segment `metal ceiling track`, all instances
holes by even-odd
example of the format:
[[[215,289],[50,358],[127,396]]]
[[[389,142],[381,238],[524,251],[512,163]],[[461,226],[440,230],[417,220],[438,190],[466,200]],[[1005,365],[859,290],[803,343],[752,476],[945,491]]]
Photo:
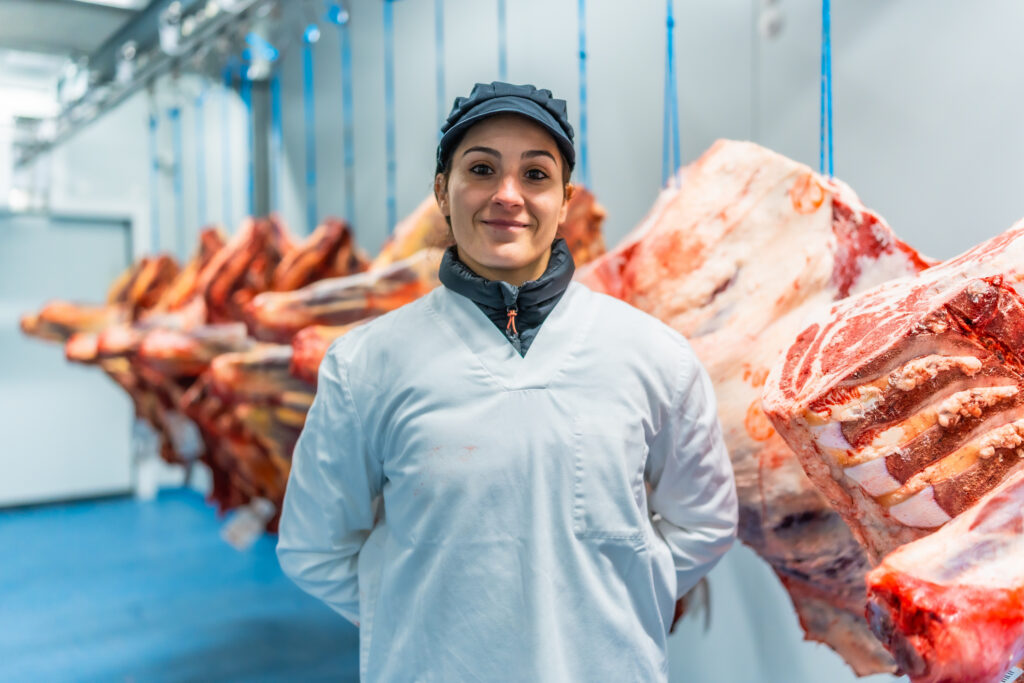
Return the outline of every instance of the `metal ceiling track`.
[[[176,69],[203,49],[209,49],[215,39],[236,24],[251,17],[261,7],[277,0],[154,0],[85,60],[89,71],[89,86],[82,96],[64,106],[56,118],[57,130],[51,139],[23,143],[15,167],[23,167],[39,156],[64,143],[77,133],[162,76]],[[169,11],[175,13],[182,27],[187,25],[188,29],[179,31],[180,39],[171,55],[161,47],[160,30],[165,30]],[[127,46],[133,54],[131,76],[122,80],[117,79],[118,62],[124,59]]]

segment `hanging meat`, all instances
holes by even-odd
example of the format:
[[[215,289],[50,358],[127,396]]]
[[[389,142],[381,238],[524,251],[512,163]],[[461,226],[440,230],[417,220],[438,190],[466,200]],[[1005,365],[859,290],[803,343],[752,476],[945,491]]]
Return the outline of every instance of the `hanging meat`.
[[[23,315],[20,321],[21,330],[27,335],[49,340],[64,342],[77,332],[97,332],[111,325],[132,320],[146,310],[153,307],[170,291],[179,275],[179,267],[169,255],[159,255],[155,257],[143,257],[119,276],[108,292],[106,304],[95,305],[58,301],[48,302],[38,313]]]
[[[236,353],[226,353],[216,358],[209,367],[213,391],[225,401],[236,402],[278,403],[289,400],[294,393],[308,394],[311,403],[314,386],[290,373],[293,353],[291,345],[259,344],[250,350]]]
[[[315,385],[320,364],[325,356],[332,342],[355,327],[367,323],[374,318],[366,318],[347,325],[335,326],[314,325],[304,328],[296,334],[292,341],[292,355],[290,371],[293,375]]]
[[[201,293],[207,309],[208,322],[233,322],[241,319],[241,308],[258,293],[269,290],[274,271],[285,255],[295,247],[282,223],[274,218],[247,218],[233,239],[213,256],[198,278],[197,291]]]
[[[19,325],[25,334],[45,340],[64,342],[78,332],[95,333],[111,325],[127,321],[130,317],[130,308],[122,304],[92,305],[80,304],[62,301],[48,302],[38,313],[22,315]]]
[[[873,631],[892,652],[903,671],[916,683],[997,683],[1024,655],[1024,471],[1018,471],[937,532],[896,549],[868,574],[869,603],[868,616]]]
[[[172,257],[165,255],[159,255],[152,257],[144,257],[122,274],[115,282],[108,293],[108,304],[128,304],[134,313],[137,309],[148,309],[154,307],[180,272],[179,266]]]
[[[606,248],[603,236],[602,226],[606,214],[604,208],[598,204],[593,194],[582,185],[573,187],[573,193],[568,205],[566,220],[558,227],[557,236],[564,238],[577,266],[581,266],[591,262],[605,253]]]
[[[226,241],[220,230],[208,226],[199,232],[198,245],[192,257],[163,291],[152,306],[141,307],[140,316],[176,311],[186,306],[194,295],[200,274],[216,253],[224,246]]]
[[[283,293],[269,292],[257,296],[246,309],[245,318],[251,334],[257,338],[268,342],[287,343],[300,330],[311,325],[343,325],[393,310],[422,296],[438,285],[437,272],[442,251],[435,249],[424,249],[407,258],[382,268],[346,277],[320,281],[296,291]]]
[[[450,244],[448,227],[444,217],[438,207],[434,196],[430,195],[423,200],[412,213],[397,224],[392,233],[382,247],[380,253],[373,259],[371,270],[380,270],[396,262],[401,261],[426,248],[445,248]]]
[[[336,219],[329,218],[318,226],[305,242],[285,254],[271,275],[269,291],[291,291],[322,279],[344,276],[364,271],[370,266],[365,254],[356,247],[349,225]]]
[[[1024,398],[1020,388],[1024,379],[1024,302],[1014,288],[1024,279],[1024,225],[1024,221],[1008,231],[916,277],[892,282],[842,302],[800,334],[773,373],[765,389],[765,410],[797,454],[811,478],[846,520],[875,563],[898,546],[924,536],[970,507],[1014,470],[1023,468]]]
[[[864,622],[865,595],[864,576],[871,565],[846,525],[807,478],[793,452],[778,435],[760,408],[760,394],[769,370],[803,327],[806,317],[826,311],[834,301],[894,277],[916,273],[930,264],[895,236],[879,216],[863,206],[849,187],[814,173],[810,168],[751,143],[719,141],[662,192],[648,216],[620,245],[579,272],[578,279],[598,291],[611,294],[655,316],[687,336],[715,384],[721,422],[732,459],[740,502],[740,538],[769,562],[789,592],[808,638],[824,642],[840,653],[859,675],[893,670],[893,662]]]

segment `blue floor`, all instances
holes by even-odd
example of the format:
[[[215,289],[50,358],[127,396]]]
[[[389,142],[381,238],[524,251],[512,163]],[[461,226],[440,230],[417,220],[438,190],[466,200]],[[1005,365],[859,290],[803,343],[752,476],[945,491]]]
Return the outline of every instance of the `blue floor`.
[[[265,536],[248,552],[238,552],[219,538],[222,521],[197,492],[184,489],[161,492],[154,502],[139,502],[128,498],[0,511],[0,681],[354,681],[358,679],[358,630],[322,604],[301,592],[281,572],[274,553],[275,537]]]

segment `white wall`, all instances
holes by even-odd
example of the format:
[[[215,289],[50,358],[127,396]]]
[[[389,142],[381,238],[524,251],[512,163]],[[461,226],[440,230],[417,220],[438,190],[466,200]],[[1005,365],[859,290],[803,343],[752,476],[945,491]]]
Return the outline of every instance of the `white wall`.
[[[592,188],[609,213],[605,228],[608,241],[613,244],[644,215],[661,186],[665,22],[663,2],[628,3],[605,1],[588,3],[587,31],[589,124]],[[718,137],[749,138],[752,112],[750,103],[752,6],[749,0],[723,0],[696,5],[676,23],[683,159],[692,160]],[[431,191],[438,126],[433,1],[394,2],[398,216],[408,213]],[[355,227],[361,245],[374,253],[387,236],[383,23],[380,2],[354,2],[352,12],[353,71],[356,174]],[[508,1],[508,80],[543,86],[568,102],[571,122],[579,132],[576,2],[537,0]],[[346,207],[342,142],[340,39],[334,26],[324,23],[320,40],[314,47],[316,92],[318,196],[320,213],[343,215]],[[444,109],[447,113],[455,97],[467,95],[475,82],[497,80],[497,3],[474,0],[445,0],[445,56],[447,96]],[[282,207],[287,223],[297,227],[305,224],[304,142],[301,45],[294,43],[282,61],[286,163],[291,174]]]
[[[175,154],[169,110],[173,105],[181,106],[184,219],[183,224],[188,255],[195,246],[199,227],[210,222],[222,225],[226,216],[234,217],[228,232],[234,231],[245,214],[246,186],[245,108],[235,91],[227,91],[218,83],[206,83],[207,95],[202,111],[206,143],[203,158],[206,182],[206,217],[197,214],[197,194],[196,98],[204,83],[197,77],[183,77],[177,82],[166,76],[157,83],[154,102],[158,113],[157,146],[160,169],[158,176],[159,250],[174,254],[177,242],[173,174]],[[135,255],[151,253],[151,160],[149,141],[150,98],[144,93],[132,97],[61,145],[39,163],[50,163],[52,181],[49,196],[50,209],[57,213],[126,216],[132,220]],[[230,140],[230,211],[225,212],[222,138],[226,133]],[[226,101],[228,128],[223,125],[222,106]]]
[[[952,0],[839,0],[833,2],[833,42],[836,176],[851,184],[867,205],[880,212],[902,238],[933,257],[947,258],[1005,229],[1024,215],[1020,189],[1024,184],[1024,169],[1019,162],[1024,152],[1024,131],[1018,123],[1017,114],[1024,101],[1019,88],[1019,65],[1024,62],[1024,45],[1014,33],[1024,20],[1024,4],[1010,0],[983,0],[969,4]],[[780,39],[760,47],[758,122],[762,144],[818,168],[818,55],[820,15],[817,3],[780,0],[787,22]]]
[[[40,302],[53,298],[77,298],[101,301],[111,280],[125,267],[127,238],[124,222],[109,221],[51,220],[41,216],[12,216],[0,211],[0,411],[3,439],[0,448],[0,506],[125,492],[131,488],[130,444],[131,408],[128,396],[98,369],[69,364],[60,345],[26,338],[17,325],[21,314],[38,309]]]

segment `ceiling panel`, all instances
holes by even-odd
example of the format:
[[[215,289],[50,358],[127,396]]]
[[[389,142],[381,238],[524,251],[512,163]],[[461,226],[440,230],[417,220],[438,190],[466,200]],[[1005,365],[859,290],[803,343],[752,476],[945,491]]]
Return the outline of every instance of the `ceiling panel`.
[[[58,54],[85,54],[93,52],[111,35],[134,15],[135,11],[75,0],[1,0],[0,5],[0,47]]]

